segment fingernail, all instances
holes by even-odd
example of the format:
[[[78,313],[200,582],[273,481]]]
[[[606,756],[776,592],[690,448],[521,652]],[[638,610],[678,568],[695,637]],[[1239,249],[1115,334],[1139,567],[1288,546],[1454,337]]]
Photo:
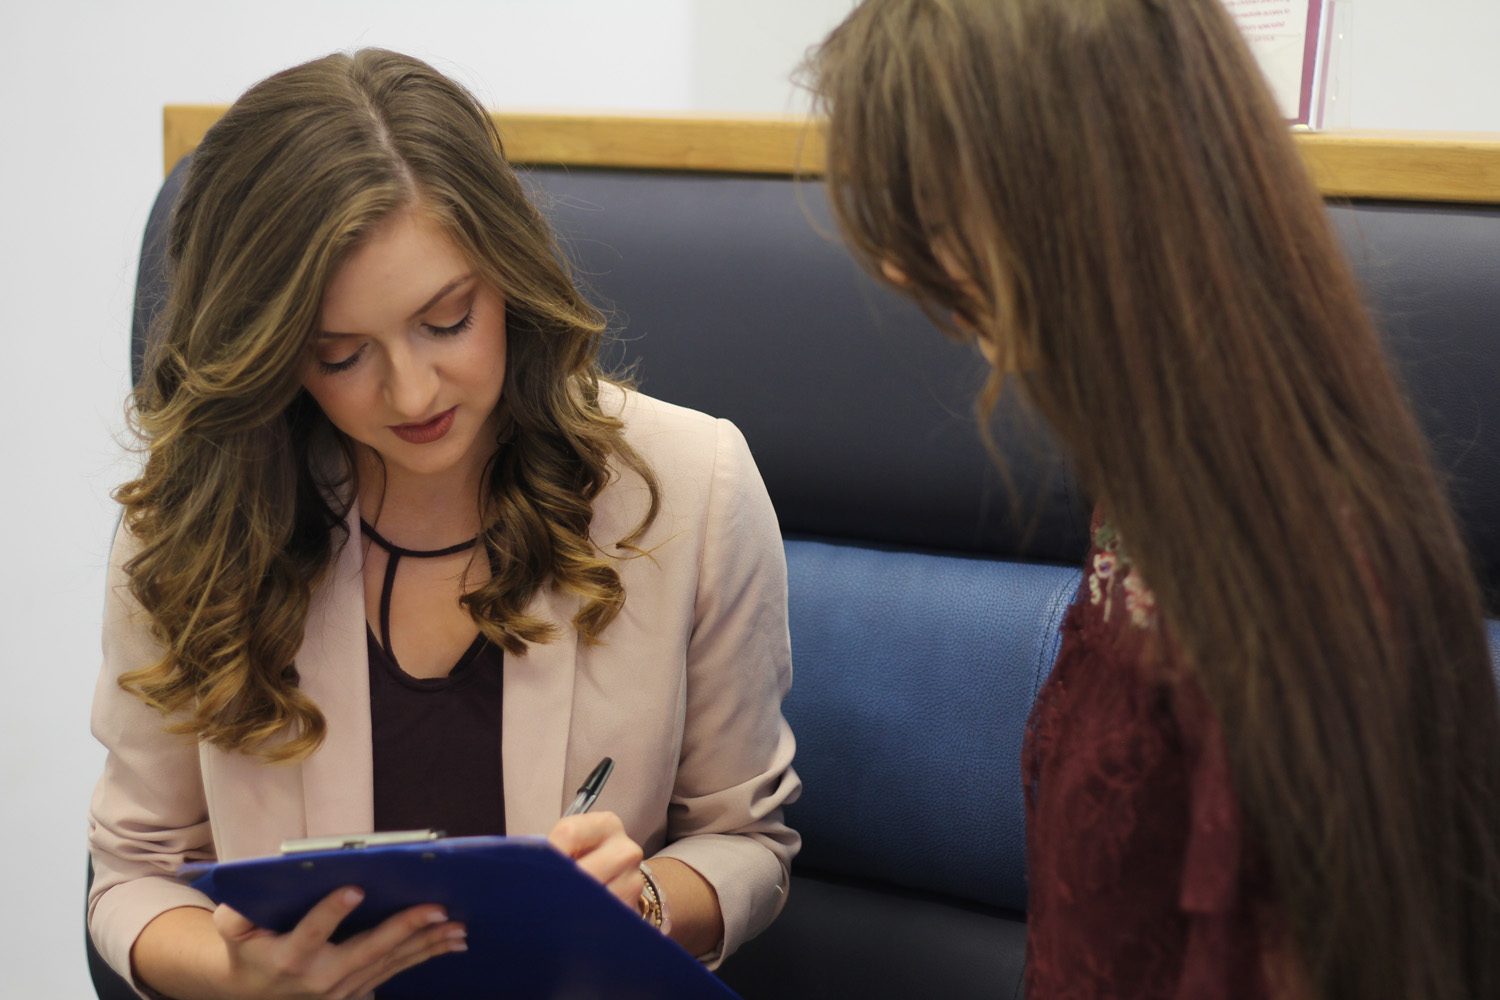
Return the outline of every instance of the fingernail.
[[[445,936],[451,940],[463,940],[468,935],[465,927],[455,927],[446,932]]]
[[[342,898],[345,903],[352,906],[356,905],[362,901],[364,897],[364,893],[358,888],[350,888],[345,891]]]
[[[446,914],[442,911],[431,911],[425,918],[425,922],[429,924],[435,924],[443,922],[448,919]]]
[[[449,944],[449,948],[450,952],[463,952],[468,950],[468,945],[460,941]]]

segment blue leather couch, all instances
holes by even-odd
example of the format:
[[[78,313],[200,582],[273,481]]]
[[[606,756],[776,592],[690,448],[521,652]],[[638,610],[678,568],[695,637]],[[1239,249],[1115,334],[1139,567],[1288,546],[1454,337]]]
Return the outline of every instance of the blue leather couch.
[[[1002,407],[994,423],[1010,484],[983,450],[969,404],[984,374],[978,358],[936,335],[919,312],[861,275],[834,238],[820,186],[783,178],[634,171],[536,169],[528,176],[596,300],[615,314],[614,364],[634,364],[643,391],[735,420],[752,445],[788,538],[795,683],[785,709],[798,738],[797,764],[806,788],[788,816],[805,837],[787,907],[777,924],[724,965],[721,976],[748,1000],[807,997],[1020,997],[1024,948],[1024,831],[1019,752],[1027,714],[1055,656],[1060,620],[1078,585],[1089,509],[1042,428],[1017,409]],[[1495,615],[1500,581],[1500,209],[1356,203],[1331,209],[1379,314],[1450,485]],[[182,171],[168,180],[148,230],[137,303],[136,348],[160,294],[160,232]],[[1491,622],[1492,647],[1500,652],[1500,623]]]

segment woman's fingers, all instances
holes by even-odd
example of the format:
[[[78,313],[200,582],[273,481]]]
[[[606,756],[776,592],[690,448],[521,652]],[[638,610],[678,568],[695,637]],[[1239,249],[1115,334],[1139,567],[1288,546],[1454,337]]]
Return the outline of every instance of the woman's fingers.
[[[396,974],[439,954],[465,949],[465,927],[449,920],[441,907],[428,905],[409,908],[337,945],[330,940],[339,925],[363,900],[363,892],[347,887],[330,894],[313,907],[291,931],[281,935],[257,926],[228,906],[221,906],[214,912],[214,924],[230,949],[232,966],[242,984],[248,984],[256,995],[338,997],[361,997]]]
[[[623,824],[619,817],[611,812],[598,812],[565,817],[559,820],[548,834],[548,840],[559,850],[571,857],[578,859],[594,853],[607,846],[614,850],[624,844],[634,844],[625,832]],[[640,851],[637,844],[635,850]]]
[[[644,887],[644,879],[639,868],[639,860],[635,865],[605,884],[607,889],[615,896],[633,907],[638,907],[641,899]]]
[[[554,824],[547,836],[548,841],[558,850],[568,856],[576,858],[586,853],[609,835],[618,822],[618,818],[607,812],[597,812],[564,817]]]
[[[442,945],[441,950],[463,950],[448,947],[448,943],[462,944],[464,928],[461,924],[450,922],[441,907],[424,905],[402,911],[388,918],[377,926],[352,937],[338,946],[354,964],[372,966],[414,953],[425,953],[430,946]]]
[[[349,950],[354,967],[340,984],[337,992],[351,996],[365,995],[399,973],[439,955],[467,950],[465,927],[460,923],[446,921],[441,911],[431,907],[419,907],[393,916],[381,925],[351,939],[339,947]]]
[[[364,899],[363,891],[355,887],[345,887],[331,893],[312,907],[286,936],[287,942],[299,950],[310,951],[329,941],[339,925]]]
[[[638,869],[643,857],[642,849],[626,834],[619,816],[609,812],[599,812],[561,818],[548,835],[549,842],[561,852],[575,859],[581,869],[607,887],[611,893],[633,906],[638,902],[643,882]]]
[[[235,910],[226,904],[219,904],[213,912],[212,917],[215,928],[221,937],[228,942],[242,941],[258,933],[262,933],[262,929]]]

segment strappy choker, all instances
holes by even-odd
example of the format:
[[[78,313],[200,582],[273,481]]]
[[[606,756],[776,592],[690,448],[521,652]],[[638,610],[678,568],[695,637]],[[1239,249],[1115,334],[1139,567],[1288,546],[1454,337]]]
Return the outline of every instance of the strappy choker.
[[[380,641],[388,656],[395,662],[390,639],[390,605],[397,567],[403,557],[428,558],[444,556],[459,553],[474,547],[477,541],[477,536],[463,543],[436,550],[413,550],[396,546],[384,538],[361,517],[360,523],[363,534],[388,553],[389,557],[385,570],[379,607]]]
[[[361,518],[360,523],[363,534],[393,556],[402,557],[429,558],[445,556],[471,549],[478,542],[478,536],[456,545],[434,550],[415,550],[396,546],[377,532],[368,522]],[[390,564],[394,568],[395,562]]]

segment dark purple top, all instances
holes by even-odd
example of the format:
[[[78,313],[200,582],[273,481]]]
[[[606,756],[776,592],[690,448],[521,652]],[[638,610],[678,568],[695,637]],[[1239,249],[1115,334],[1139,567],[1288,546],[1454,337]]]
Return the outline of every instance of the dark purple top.
[[[404,557],[428,558],[453,554],[473,547],[474,540],[444,549],[427,551],[406,550],[388,542],[369,525],[361,522],[364,536],[387,551],[389,559],[382,588],[379,637],[367,627],[374,780],[374,830],[379,831],[433,828],[452,836],[501,835],[505,830],[501,745],[503,651],[479,634],[446,678],[422,679],[409,676],[398,664],[390,648],[389,609],[398,565]]]

